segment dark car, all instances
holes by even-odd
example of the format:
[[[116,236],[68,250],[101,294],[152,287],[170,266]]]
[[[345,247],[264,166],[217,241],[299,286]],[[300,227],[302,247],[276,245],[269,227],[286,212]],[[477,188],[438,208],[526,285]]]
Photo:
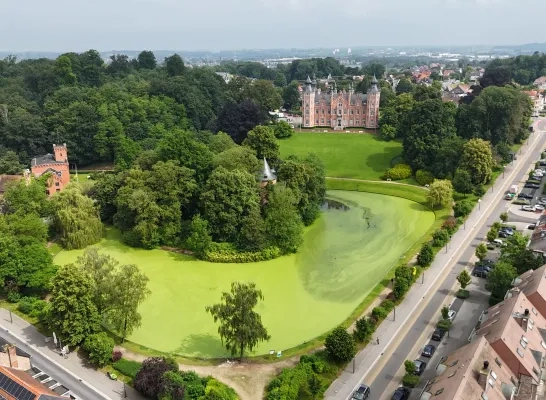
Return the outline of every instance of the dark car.
[[[420,354],[424,357],[431,358],[434,353],[436,349],[435,345],[429,344],[424,347],[422,353]]]
[[[489,271],[483,267],[477,267],[472,271],[472,275],[478,277],[483,278],[487,278],[489,273]]]
[[[499,231],[499,232],[503,232],[510,236],[512,236],[514,235],[514,231],[513,228],[509,227],[501,227]]]
[[[527,226],[527,229],[532,230],[534,230],[536,228],[536,224],[531,224]]]
[[[414,361],[415,369],[415,375],[421,376],[425,369],[427,364],[426,362],[420,360],[416,360]]]
[[[391,398],[391,400],[408,400],[411,393],[411,389],[404,387],[400,387],[396,389]]]
[[[498,236],[498,237],[503,238],[508,238],[509,234],[507,232],[503,231],[499,231]]]
[[[532,183],[526,183],[524,186],[525,188],[536,189],[540,188],[540,185]]]
[[[370,389],[368,386],[364,385],[360,385],[360,387],[354,392],[352,396],[352,400],[363,400],[367,399],[370,395]]]
[[[534,194],[521,193],[518,195],[518,199],[527,199],[532,200],[534,196],[532,195]]]
[[[446,332],[445,330],[441,329],[435,329],[435,330],[432,335],[432,340],[437,341],[441,341],[444,336]]]

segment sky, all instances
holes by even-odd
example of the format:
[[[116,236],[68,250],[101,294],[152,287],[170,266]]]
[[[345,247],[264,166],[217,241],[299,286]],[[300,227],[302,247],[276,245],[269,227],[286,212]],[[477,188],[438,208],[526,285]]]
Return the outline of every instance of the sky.
[[[284,0],[119,0],[0,0],[0,51],[84,51],[91,48],[101,51],[116,50],[213,50],[379,46],[517,44],[546,41],[546,36],[541,17],[546,14],[546,0]]]

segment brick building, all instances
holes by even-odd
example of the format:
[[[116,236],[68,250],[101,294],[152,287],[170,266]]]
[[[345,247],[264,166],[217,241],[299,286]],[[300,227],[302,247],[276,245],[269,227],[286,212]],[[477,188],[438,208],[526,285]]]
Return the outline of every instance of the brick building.
[[[54,153],[36,157],[31,160],[31,172],[35,177],[39,177],[47,173],[51,173],[51,177],[48,181],[48,187],[46,191],[48,195],[52,195],[57,192],[59,192],[70,182],[69,165],[67,155],[67,149],[66,144],[60,145],[54,145],[53,146]]]
[[[326,127],[337,130],[341,130],[352,127],[360,127],[374,129],[378,127],[380,92],[377,80],[374,75],[371,86],[367,94],[357,93],[352,89],[338,91],[334,85],[328,92],[323,92],[317,85],[316,80],[311,80],[308,76],[302,95],[302,107],[303,127]]]

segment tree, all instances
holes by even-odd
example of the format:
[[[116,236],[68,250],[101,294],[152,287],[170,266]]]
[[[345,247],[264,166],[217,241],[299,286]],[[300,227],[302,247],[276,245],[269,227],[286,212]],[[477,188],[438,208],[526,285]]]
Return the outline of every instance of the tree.
[[[103,316],[115,300],[113,296],[115,289],[113,286],[114,282],[114,274],[118,264],[117,260],[106,254],[99,254],[97,247],[86,248],[82,256],[78,257],[76,264],[83,272],[90,275],[94,283],[94,289],[93,302],[98,310],[99,315]]]
[[[452,182],[453,186],[456,191],[465,195],[465,196],[472,192],[475,186],[472,182],[471,176],[469,172],[465,169],[460,169],[460,168],[455,171],[455,174]]]
[[[93,281],[91,277],[73,264],[67,264],[59,269],[52,282],[51,289],[51,298],[46,313],[46,320],[48,325],[66,345],[75,346],[83,342],[85,338],[99,330],[100,324],[99,325],[100,318],[93,300],[95,290]]]
[[[156,68],[157,64],[157,62],[154,53],[151,51],[142,51],[137,55],[138,68],[143,69],[148,69],[152,70]]]
[[[165,373],[170,371],[174,372],[178,372],[179,368],[175,360],[171,358],[161,357],[151,357],[143,361],[142,365],[133,382],[135,390],[150,398],[157,398],[161,388],[161,379]]]
[[[261,290],[257,289],[255,283],[248,283],[232,282],[230,293],[223,292],[221,298],[222,302],[211,306],[208,306],[204,309],[213,316],[215,322],[220,322],[218,332],[226,348],[233,356],[238,353],[241,361],[245,351],[252,351],[260,341],[268,341],[270,338],[266,328],[262,325],[261,316],[253,310],[257,305],[259,300],[263,300],[263,295]]]
[[[109,323],[120,335],[123,343],[126,337],[132,333],[134,329],[140,327],[141,323],[141,316],[138,311],[138,307],[151,293],[147,286],[149,279],[140,270],[136,265],[122,265],[119,270],[114,276],[113,283],[114,291],[112,297],[112,303],[109,311],[107,317]]]
[[[68,249],[76,249],[85,247],[100,241],[102,237],[102,225],[98,211],[95,207],[92,199],[82,194],[78,186],[73,184],[66,188],[61,192],[56,194],[53,199],[54,213],[54,225],[56,230],[60,237],[60,241],[63,246]]]
[[[441,310],[442,318],[442,319],[447,320],[449,319],[449,312],[450,310],[448,306],[443,306]]]
[[[275,184],[269,194],[268,201],[265,207],[265,216],[266,230],[268,237],[270,243],[280,248],[283,253],[295,253],[303,241],[303,228],[304,226],[296,208],[296,199],[291,189],[281,184]]]
[[[240,103],[229,103],[223,106],[218,115],[218,119],[217,123],[218,129],[229,134],[235,143],[240,144],[246,139],[248,132],[256,126],[261,124],[265,121],[265,117],[257,104],[253,101],[249,99],[245,99]]]
[[[384,140],[388,141],[392,140],[396,138],[397,131],[395,127],[391,125],[387,124],[380,124],[380,135]]]
[[[460,168],[466,169],[470,175],[472,183],[477,184],[485,184],[491,179],[492,171],[494,164],[490,143],[481,139],[471,139],[466,143],[464,144],[460,162]]]
[[[508,219],[508,213],[506,212],[504,212],[500,214],[500,218],[503,223],[507,223],[506,222]]]
[[[287,83],[287,81],[286,77],[283,73],[277,72],[276,77],[275,75],[274,85],[277,87],[283,88],[286,87]]]
[[[370,76],[376,76],[377,79],[381,79],[385,73],[385,66],[382,64],[378,62],[372,62],[364,67],[363,68],[363,73]]]
[[[19,174],[23,171],[24,167],[19,161],[17,154],[13,151],[7,150],[0,158],[0,174],[14,175]]]
[[[298,89],[299,85],[298,81],[293,81],[287,86],[283,89],[282,98],[284,102],[284,106],[289,110],[293,110],[297,109],[300,105],[301,101],[300,99],[301,97]]]
[[[291,125],[284,121],[280,121],[275,124],[273,128],[274,130],[274,134],[277,139],[283,139],[292,137],[293,131],[291,127]]]
[[[203,220],[199,214],[196,214],[192,219],[190,227],[190,234],[186,241],[186,244],[191,251],[193,251],[198,258],[202,258],[212,243],[212,239],[208,231],[208,225],[207,221]]]
[[[182,59],[177,53],[173,55],[165,58],[165,67],[169,76],[176,76],[183,75],[185,68],[185,67],[184,63]]]
[[[405,93],[412,93],[413,91],[413,85],[410,80],[406,79],[408,78],[403,78],[402,80],[401,78],[396,88],[396,94],[399,95]]]
[[[237,246],[244,251],[259,251],[265,248],[267,244],[266,227],[264,220],[261,215],[259,209],[256,208],[251,210],[247,216],[243,218],[241,228],[237,242]]]
[[[82,347],[84,351],[88,353],[89,359],[95,366],[102,367],[109,363],[112,357],[112,352],[115,344],[113,339],[108,336],[105,332],[101,332],[87,336],[84,341]]]
[[[406,374],[414,375],[416,371],[415,363],[413,361],[409,360],[405,360],[404,363]]]
[[[458,201],[454,206],[454,216],[457,217],[463,217],[467,216],[471,212],[473,208],[473,204],[468,201],[464,200],[462,201]]]
[[[258,159],[266,158],[270,163],[275,164],[279,158],[279,147],[273,129],[265,126],[256,126],[255,128],[248,132],[248,136],[243,143],[244,146],[248,146],[256,152]]]
[[[326,337],[325,342],[326,352],[331,359],[337,362],[349,362],[355,355],[357,350],[355,342],[353,338],[344,327],[338,326]]]
[[[214,168],[222,167],[229,171],[240,170],[246,171],[253,176],[257,176],[260,169],[260,163],[253,149],[243,146],[236,146],[214,156],[213,163]]]
[[[160,384],[158,397],[159,399],[180,400],[184,400],[186,391],[186,387],[189,386],[182,374],[178,371],[167,371],[161,376],[160,380]],[[198,382],[198,388],[202,389],[201,382]]]
[[[212,136],[208,144],[209,149],[215,154],[221,153],[230,149],[238,147],[237,146],[229,135],[223,132],[218,132],[217,134]]]
[[[428,267],[432,262],[434,258],[433,250],[431,245],[429,243],[425,243],[421,248],[421,249],[417,257],[417,264],[422,267]]]
[[[427,201],[432,208],[439,206],[446,206],[450,204],[453,200],[453,188],[451,182],[448,180],[435,180],[430,186],[426,196],[427,197]]]
[[[472,279],[469,273],[465,269],[458,275],[457,280],[459,283],[461,287],[461,289],[465,290],[467,286],[471,283]]]
[[[54,66],[55,74],[60,84],[72,85],[76,83],[76,76],[72,70],[72,64],[70,58],[66,56],[60,56],[55,62],[55,68]]]
[[[375,328],[372,322],[366,317],[361,317],[356,321],[355,328],[353,334],[355,338],[358,342],[362,342],[369,338],[374,332]]]
[[[527,248],[529,239],[519,232],[515,232],[506,242],[506,244],[501,250],[501,260],[507,262],[515,268],[518,274],[522,274],[530,269],[536,269],[544,264],[541,256],[537,256],[532,250]]]
[[[308,377],[307,382],[308,388],[313,400],[315,400],[322,390],[322,383],[320,379],[315,373],[310,373],[312,374]]]
[[[486,245],[484,243],[480,243],[476,248],[475,253],[476,257],[481,261],[487,257],[488,250]]]
[[[496,303],[502,300],[509,289],[510,289],[513,279],[517,277],[517,271],[513,266],[504,261],[499,261],[496,265],[494,269],[492,269],[488,276],[486,287],[491,293],[492,302]]]

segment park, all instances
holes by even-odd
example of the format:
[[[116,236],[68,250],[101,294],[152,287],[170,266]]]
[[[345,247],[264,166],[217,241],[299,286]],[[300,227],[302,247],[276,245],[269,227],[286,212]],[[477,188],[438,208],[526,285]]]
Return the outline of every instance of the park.
[[[320,218],[306,230],[303,244],[298,253],[263,262],[236,264],[211,263],[198,260],[190,256],[159,249],[147,250],[132,248],[121,243],[118,232],[112,228],[107,229],[105,237],[98,245],[99,250],[112,256],[124,264],[136,264],[150,279],[149,288],[153,294],[141,305],[142,325],[128,339],[133,343],[147,349],[190,357],[215,358],[228,356],[216,332],[217,327],[204,307],[216,303],[223,291],[227,291],[232,281],[253,281],[263,292],[265,300],[258,305],[258,311],[271,336],[271,341],[260,344],[253,355],[267,354],[271,350],[282,351],[299,346],[324,334],[347,319],[396,264],[403,255],[427,233],[435,221],[435,215],[425,206],[413,200],[411,196],[400,196],[406,189],[391,183],[400,192],[393,196],[344,190],[330,190]],[[328,175],[377,180],[381,172],[389,167],[391,159],[400,155],[401,145],[395,142],[383,142],[370,135],[346,134],[321,134],[301,133],[280,144],[283,156],[301,151],[316,151],[324,162]],[[61,251],[55,258],[55,264],[62,265],[75,261],[83,250]],[[424,190],[407,186],[408,192]]]

